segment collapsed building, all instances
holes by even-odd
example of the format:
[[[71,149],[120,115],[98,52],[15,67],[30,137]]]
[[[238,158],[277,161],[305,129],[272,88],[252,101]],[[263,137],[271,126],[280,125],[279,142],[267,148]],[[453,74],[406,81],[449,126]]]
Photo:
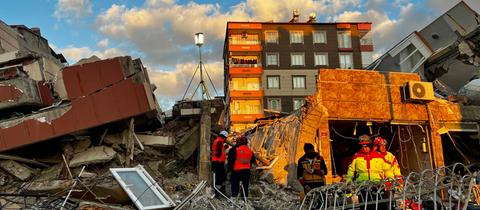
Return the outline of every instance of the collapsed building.
[[[451,137],[462,131],[469,135],[478,135],[478,122],[480,118],[480,107],[463,105],[434,97],[433,88],[430,83],[421,82],[420,75],[411,73],[386,72],[359,70],[320,69],[317,83],[317,93],[307,99],[307,103],[298,111],[286,117],[264,122],[248,132],[252,147],[263,158],[274,162],[264,175],[284,185],[296,185],[296,162],[303,154],[303,143],[312,143],[324,158],[328,168],[327,183],[340,182],[352,157],[359,149],[356,139],[363,134],[385,137],[389,143],[389,151],[396,155],[403,174],[438,168],[458,162],[469,164],[479,161],[478,153],[469,148],[478,148],[479,141],[471,139],[461,142]],[[418,88],[424,92],[418,93]],[[462,151],[467,148],[468,152]]]

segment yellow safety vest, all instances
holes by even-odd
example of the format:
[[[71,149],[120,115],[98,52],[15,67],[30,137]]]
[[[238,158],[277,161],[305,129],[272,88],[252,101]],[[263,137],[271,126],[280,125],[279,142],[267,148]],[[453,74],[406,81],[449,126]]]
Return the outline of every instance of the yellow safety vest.
[[[323,175],[319,175],[313,172],[312,174],[311,172],[312,170],[311,169],[317,170],[321,170],[321,165],[320,167],[321,160],[318,160],[317,158],[313,158],[315,159],[312,159],[301,162],[303,170],[303,179],[305,183],[311,183],[324,182],[325,180],[324,176]]]

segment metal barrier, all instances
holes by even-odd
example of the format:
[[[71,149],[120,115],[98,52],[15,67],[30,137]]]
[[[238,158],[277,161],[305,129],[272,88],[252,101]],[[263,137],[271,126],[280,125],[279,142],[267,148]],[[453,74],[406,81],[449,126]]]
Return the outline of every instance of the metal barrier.
[[[340,183],[329,185],[314,189],[307,193],[299,208],[300,209],[372,209],[380,210],[385,209],[431,209],[435,210],[450,209],[467,209],[468,202],[471,196],[472,188],[475,183],[477,175],[477,171],[471,171],[468,166],[458,163],[451,166],[439,168],[434,170],[428,169],[421,172],[413,172],[406,176],[398,179],[384,180],[376,182],[367,181],[365,182]]]

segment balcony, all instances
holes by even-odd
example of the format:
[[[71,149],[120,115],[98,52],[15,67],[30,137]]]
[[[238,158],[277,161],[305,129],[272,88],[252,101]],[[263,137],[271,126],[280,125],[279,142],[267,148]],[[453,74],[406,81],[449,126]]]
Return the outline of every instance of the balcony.
[[[259,118],[263,118],[266,116],[263,114],[231,114],[230,119],[231,122],[252,122]]]
[[[236,65],[230,65],[229,73],[230,77],[232,77],[240,75],[262,75],[263,71],[262,67],[258,67],[262,65],[252,64],[240,64]]]
[[[229,50],[232,51],[260,51],[262,50],[260,38],[259,40],[259,34],[254,33],[250,33],[244,32],[246,33],[236,34],[231,34],[229,38]]]
[[[368,32],[370,31],[364,31],[366,32],[361,32],[359,33],[360,39],[360,51],[365,52],[373,52],[374,48],[373,47],[373,42],[372,33]]]
[[[262,90],[231,90],[230,93],[230,97],[233,98],[262,98],[264,94],[264,91]]]

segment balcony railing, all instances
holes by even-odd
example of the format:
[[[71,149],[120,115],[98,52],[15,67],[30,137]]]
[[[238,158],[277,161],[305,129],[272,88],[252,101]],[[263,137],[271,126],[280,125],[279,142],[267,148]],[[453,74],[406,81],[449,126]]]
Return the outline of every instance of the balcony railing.
[[[260,40],[256,39],[230,39],[230,44],[233,45],[259,45],[261,44]]]
[[[262,65],[260,64],[238,64],[230,63],[230,67],[234,67],[245,68],[251,68],[262,67]]]

